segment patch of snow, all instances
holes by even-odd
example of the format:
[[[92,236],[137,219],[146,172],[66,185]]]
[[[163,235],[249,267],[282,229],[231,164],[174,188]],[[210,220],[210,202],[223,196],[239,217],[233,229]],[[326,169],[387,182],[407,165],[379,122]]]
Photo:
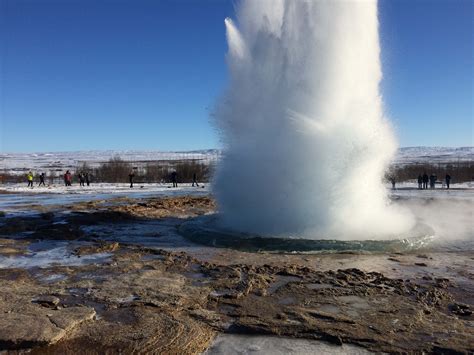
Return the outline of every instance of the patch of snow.
[[[224,334],[219,334],[214,340],[213,344],[203,355],[249,354],[256,355],[280,355],[303,354],[330,354],[339,355],[352,354],[356,355],[361,354],[371,354],[370,352],[360,347],[344,344],[340,346],[314,340],[261,335],[256,336],[250,335]]]

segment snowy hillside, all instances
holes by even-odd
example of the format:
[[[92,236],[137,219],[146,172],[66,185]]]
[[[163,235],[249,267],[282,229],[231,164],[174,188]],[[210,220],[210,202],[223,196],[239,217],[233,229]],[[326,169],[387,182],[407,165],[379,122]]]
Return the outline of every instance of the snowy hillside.
[[[73,170],[84,162],[93,167],[107,161],[114,156],[118,156],[124,160],[139,163],[155,161],[184,160],[198,160],[207,163],[215,162],[219,159],[220,151],[216,149],[210,149],[208,150],[185,151],[179,152],[145,151],[88,151],[66,152],[38,153],[0,153],[0,171],[12,173],[21,174],[30,169],[37,171],[41,170],[50,171],[62,171],[68,169]],[[393,163],[399,165],[419,163],[451,163],[467,161],[474,161],[474,147],[461,147],[457,148],[443,147],[406,147],[399,149]]]
[[[139,163],[143,163],[155,161],[186,160],[196,160],[208,163],[219,159],[219,151],[214,149],[207,150],[186,151],[178,152],[144,151],[117,151],[113,150],[101,151],[86,151],[64,152],[38,153],[0,153],[0,170],[20,174],[30,169],[35,170],[47,170],[62,171],[68,169],[74,169],[86,162],[90,167],[95,167],[117,156],[124,160]]]
[[[474,161],[474,147],[460,147],[456,148],[450,147],[405,147],[399,149],[397,155],[394,160],[395,164],[431,163],[450,163],[470,161]]]

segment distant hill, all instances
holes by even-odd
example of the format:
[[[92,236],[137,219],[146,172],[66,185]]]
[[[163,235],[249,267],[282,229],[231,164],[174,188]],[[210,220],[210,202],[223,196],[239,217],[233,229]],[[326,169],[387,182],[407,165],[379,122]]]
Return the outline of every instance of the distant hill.
[[[73,169],[85,162],[93,167],[107,161],[114,156],[118,156],[124,160],[142,163],[164,160],[198,160],[207,163],[211,163],[217,161],[220,156],[220,151],[216,149],[209,149],[205,150],[183,151],[168,152],[156,151],[138,151],[128,150],[118,151],[114,150],[100,151],[88,151],[37,153],[0,153],[0,170],[7,172],[20,174],[30,169],[37,170],[53,170],[62,171],[66,169]],[[474,147],[460,147],[456,148],[448,147],[405,147],[399,149],[393,163],[399,165],[421,163],[440,163],[474,161]]]
[[[449,162],[452,163],[457,162],[474,161],[474,147],[420,147],[404,147],[399,149],[394,161],[395,164],[433,163],[445,163]]]

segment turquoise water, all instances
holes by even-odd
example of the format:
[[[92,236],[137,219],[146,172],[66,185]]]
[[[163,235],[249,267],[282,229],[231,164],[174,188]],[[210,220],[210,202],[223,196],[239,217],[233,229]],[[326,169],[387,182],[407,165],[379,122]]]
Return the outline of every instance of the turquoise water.
[[[218,226],[218,215],[211,215],[193,219],[182,224],[179,228],[179,233],[189,240],[195,243],[220,248],[229,248],[244,251],[259,252],[257,251],[276,252],[297,252],[304,253],[353,251],[360,252],[401,252],[424,249],[429,247],[434,238],[434,231],[426,225],[419,224],[409,233],[392,240],[341,240],[309,239],[290,237],[285,238],[279,237],[265,236],[236,232],[222,228]]]

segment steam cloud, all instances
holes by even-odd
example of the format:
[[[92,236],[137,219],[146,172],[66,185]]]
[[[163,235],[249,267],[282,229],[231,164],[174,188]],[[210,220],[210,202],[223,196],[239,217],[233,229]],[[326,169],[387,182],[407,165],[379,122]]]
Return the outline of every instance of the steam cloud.
[[[313,1],[245,0],[238,5],[237,25],[230,19],[225,20],[229,50],[227,58],[231,83],[216,107],[215,117],[224,147],[224,155],[214,180],[214,189],[222,215],[221,224],[235,230],[277,236],[298,236],[319,239],[388,239],[410,230],[416,221],[408,211],[390,204],[382,177],[397,146],[389,123],[384,116],[379,84],[382,78],[376,0],[360,1],[317,0]]]

